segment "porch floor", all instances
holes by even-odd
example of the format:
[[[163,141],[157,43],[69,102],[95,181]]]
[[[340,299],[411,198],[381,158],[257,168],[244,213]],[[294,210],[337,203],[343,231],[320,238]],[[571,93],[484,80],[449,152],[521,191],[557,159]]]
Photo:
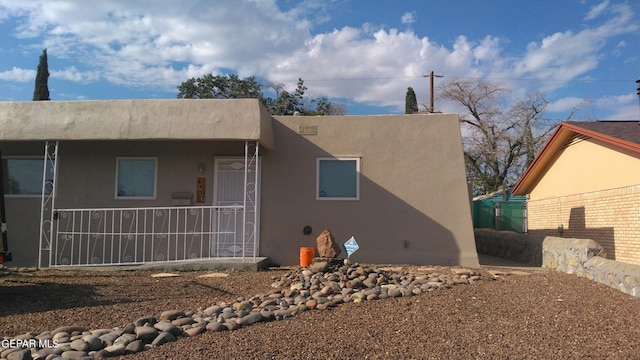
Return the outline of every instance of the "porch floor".
[[[197,259],[193,260],[169,262],[163,262],[135,265],[92,266],[55,267],[55,269],[64,270],[90,270],[95,271],[142,270],[165,271],[198,271],[219,270],[234,269],[242,271],[258,271],[268,267],[269,262],[267,257],[256,257],[255,260],[248,257],[244,259],[238,258]]]

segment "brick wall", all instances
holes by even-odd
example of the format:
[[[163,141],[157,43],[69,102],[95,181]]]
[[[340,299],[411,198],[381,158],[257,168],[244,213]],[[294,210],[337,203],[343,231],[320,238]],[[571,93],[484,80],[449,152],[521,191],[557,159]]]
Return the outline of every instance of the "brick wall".
[[[534,234],[558,236],[570,238],[582,238],[595,240],[605,249],[608,259],[640,265],[640,185],[539,200],[528,201],[528,225],[529,233]],[[562,232],[557,228],[562,227]]]

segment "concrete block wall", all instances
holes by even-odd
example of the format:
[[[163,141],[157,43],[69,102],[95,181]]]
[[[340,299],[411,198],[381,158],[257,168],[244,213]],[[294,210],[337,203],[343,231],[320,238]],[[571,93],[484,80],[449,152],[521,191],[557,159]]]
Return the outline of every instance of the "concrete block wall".
[[[527,263],[562,272],[586,278],[610,286],[640,299],[640,265],[633,264],[607,259],[604,247],[595,241],[590,239],[564,238],[560,237],[518,234],[513,232],[497,231],[486,229],[475,229],[476,245],[479,253]]]
[[[592,239],[598,242],[604,249],[610,259],[640,265],[640,185],[626,187],[532,201],[528,201],[528,229],[530,234],[575,238]]]

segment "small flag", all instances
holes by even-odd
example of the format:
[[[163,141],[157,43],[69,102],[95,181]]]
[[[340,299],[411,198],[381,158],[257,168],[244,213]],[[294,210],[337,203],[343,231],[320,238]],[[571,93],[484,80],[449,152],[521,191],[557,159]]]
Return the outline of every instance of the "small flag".
[[[359,247],[354,237],[352,236],[351,238],[344,243],[344,245],[343,245],[348,257],[350,257],[353,253],[359,249]]]

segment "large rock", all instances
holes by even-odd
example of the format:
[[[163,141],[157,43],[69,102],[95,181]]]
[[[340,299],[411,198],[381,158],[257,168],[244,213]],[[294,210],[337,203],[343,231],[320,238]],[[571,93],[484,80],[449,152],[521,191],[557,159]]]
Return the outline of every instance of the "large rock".
[[[58,333],[62,333],[63,332],[73,335],[73,333],[82,333],[89,330],[87,328],[79,326],[64,326],[56,329],[51,332],[51,335],[54,336]]]
[[[135,332],[136,335],[138,340],[142,340],[143,342],[148,343],[152,341],[158,336],[159,332],[158,330],[153,327],[149,326],[143,326],[139,327],[136,327]]]
[[[317,237],[316,241],[318,252],[317,256],[321,257],[332,258],[336,258],[340,254],[341,250],[336,244],[333,236],[330,230],[326,229]]]

